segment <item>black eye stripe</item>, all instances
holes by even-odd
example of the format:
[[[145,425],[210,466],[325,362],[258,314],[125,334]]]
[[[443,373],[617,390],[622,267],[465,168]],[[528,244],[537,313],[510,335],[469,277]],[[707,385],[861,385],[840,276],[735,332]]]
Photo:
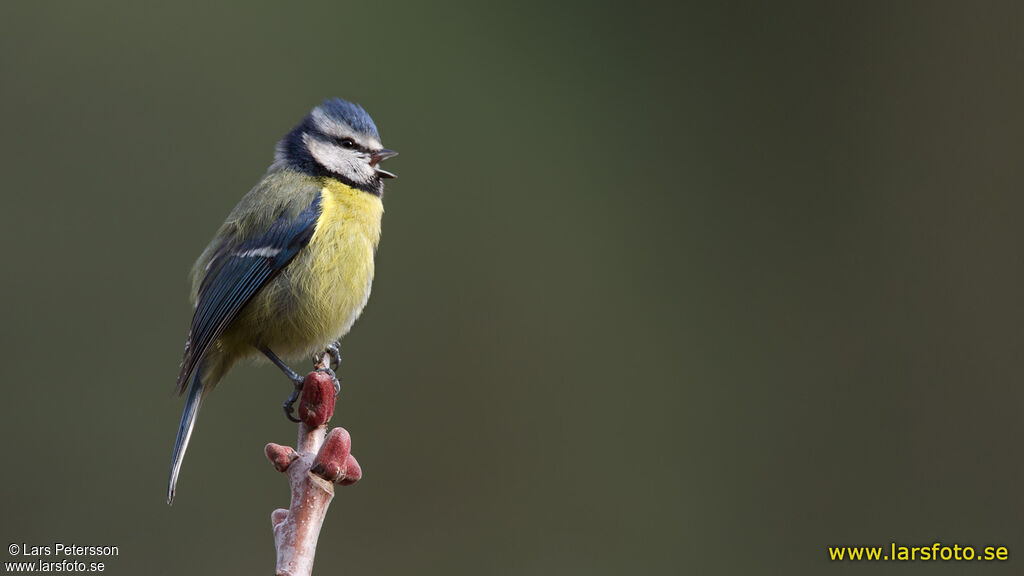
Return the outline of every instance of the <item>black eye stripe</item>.
[[[369,153],[369,149],[359,144],[353,139],[349,137],[331,137],[330,140],[337,145],[346,149],[360,151],[360,152]],[[350,145],[346,145],[346,141],[350,143]]]

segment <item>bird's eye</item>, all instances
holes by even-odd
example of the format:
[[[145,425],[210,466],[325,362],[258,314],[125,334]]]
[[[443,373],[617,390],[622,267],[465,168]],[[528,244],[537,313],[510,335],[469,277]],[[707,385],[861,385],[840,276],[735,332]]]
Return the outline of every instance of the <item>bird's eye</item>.
[[[339,142],[342,147],[347,148],[354,148],[355,146],[355,142],[350,138],[344,138],[339,141]]]

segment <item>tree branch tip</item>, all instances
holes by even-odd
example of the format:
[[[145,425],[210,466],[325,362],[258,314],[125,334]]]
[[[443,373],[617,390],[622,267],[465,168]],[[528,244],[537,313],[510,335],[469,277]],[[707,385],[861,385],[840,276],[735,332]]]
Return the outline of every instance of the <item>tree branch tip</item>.
[[[297,443],[295,448],[270,443],[265,446],[265,454],[278,471],[287,471],[291,492],[291,501],[288,509],[275,509],[271,516],[277,560],[276,573],[280,576],[307,576],[311,574],[317,542],[325,515],[335,492],[334,485],[352,485],[362,477],[361,467],[351,453],[351,436],[344,428],[338,428],[328,431],[327,424],[335,411],[337,379],[330,367],[330,356],[325,354],[318,359],[315,369],[304,378],[298,410],[299,421]]]

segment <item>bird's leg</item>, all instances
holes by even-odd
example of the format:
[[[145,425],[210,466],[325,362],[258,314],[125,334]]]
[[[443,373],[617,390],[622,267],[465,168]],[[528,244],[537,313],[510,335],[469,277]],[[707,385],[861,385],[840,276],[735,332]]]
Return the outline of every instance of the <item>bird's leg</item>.
[[[325,354],[330,355],[330,361],[328,366],[317,370],[320,372],[325,372],[331,376],[335,387],[336,396],[340,391],[340,383],[334,371],[340,366],[341,361],[339,348],[341,342],[335,342],[325,347]],[[314,358],[314,361],[318,364],[323,360],[323,354]]]
[[[298,398],[303,386],[304,379],[293,370],[282,360],[267,347],[259,347],[260,351],[278,367],[292,382],[294,387],[291,393],[283,404],[282,407],[288,420],[297,423],[301,421],[294,416],[294,405]]]

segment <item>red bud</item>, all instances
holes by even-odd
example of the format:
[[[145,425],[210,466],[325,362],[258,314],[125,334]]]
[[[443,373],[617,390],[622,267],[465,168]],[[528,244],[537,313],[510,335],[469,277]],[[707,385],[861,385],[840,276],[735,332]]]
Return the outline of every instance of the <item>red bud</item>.
[[[348,432],[342,428],[335,428],[328,434],[311,467],[310,472],[333,483],[338,483],[346,478],[346,467],[347,461],[350,456],[351,438]]]
[[[362,475],[360,466],[353,455],[349,454],[346,460],[344,478],[338,482],[340,485],[345,486],[351,485],[359,481]]]
[[[287,470],[291,463],[299,457],[295,450],[290,447],[280,445],[273,443],[268,443],[265,448],[265,454],[270,461],[279,472],[283,472]]]
[[[304,380],[302,394],[298,412],[300,418],[307,426],[314,428],[326,424],[333,415],[335,407],[335,390],[334,381],[328,373],[322,372],[310,372]]]

